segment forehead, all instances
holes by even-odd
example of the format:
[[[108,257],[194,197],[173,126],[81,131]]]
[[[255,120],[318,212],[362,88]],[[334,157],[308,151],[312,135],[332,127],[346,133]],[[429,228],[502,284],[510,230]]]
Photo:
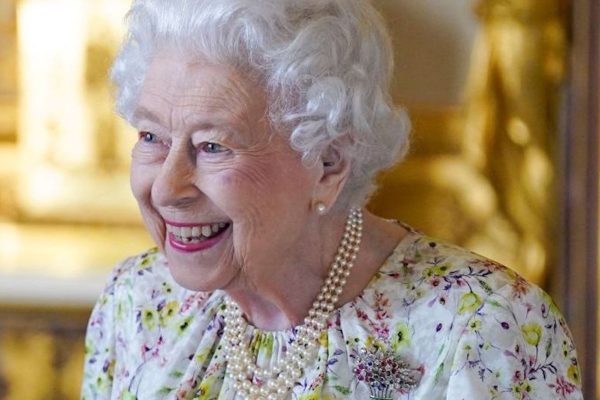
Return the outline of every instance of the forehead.
[[[182,57],[166,53],[159,53],[152,61],[147,72],[142,88],[138,105],[138,109],[161,111],[165,107],[171,108],[175,107],[195,113],[216,113],[220,112],[239,117],[250,113],[256,116],[256,113],[264,114],[266,106],[266,95],[264,89],[249,75],[245,75],[228,65],[217,64],[204,60],[189,61]]]

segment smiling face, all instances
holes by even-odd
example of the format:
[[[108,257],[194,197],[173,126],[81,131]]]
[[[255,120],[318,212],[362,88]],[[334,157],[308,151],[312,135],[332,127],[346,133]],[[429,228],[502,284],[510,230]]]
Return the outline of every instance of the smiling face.
[[[284,136],[272,130],[266,117],[266,95],[262,87],[231,68],[206,62],[190,63],[169,54],[160,54],[151,62],[132,121],[139,133],[139,139],[132,153],[131,185],[147,227],[158,246],[165,252],[172,275],[180,285],[193,290],[210,290],[231,287],[237,282],[252,283],[268,276],[283,265],[299,264],[314,256],[311,251],[317,218],[311,210],[316,185],[319,180],[319,169],[304,166],[299,154],[292,149]]]

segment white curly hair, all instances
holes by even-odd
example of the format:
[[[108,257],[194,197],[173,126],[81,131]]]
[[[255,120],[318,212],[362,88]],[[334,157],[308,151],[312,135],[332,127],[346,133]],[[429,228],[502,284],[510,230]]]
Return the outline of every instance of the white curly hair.
[[[134,0],[128,15],[128,33],[112,68],[112,78],[117,87],[117,111],[130,122],[149,65],[156,52],[166,47],[183,51],[186,56],[204,58],[251,72],[263,83],[268,95],[268,114],[270,122],[288,135],[292,148],[301,153],[306,162],[314,162],[328,146],[335,146],[351,161],[351,170],[346,185],[338,202],[345,207],[362,205],[375,188],[375,175],[404,157],[408,148],[410,125],[406,112],[394,105],[389,94],[389,86],[393,65],[391,42],[382,18],[367,0]]]

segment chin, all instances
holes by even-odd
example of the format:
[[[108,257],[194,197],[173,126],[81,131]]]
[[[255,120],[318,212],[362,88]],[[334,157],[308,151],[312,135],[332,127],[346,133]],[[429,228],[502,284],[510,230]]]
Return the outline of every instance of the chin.
[[[167,261],[170,273],[177,284],[188,290],[195,291],[210,292],[228,287],[235,278],[235,274],[226,272],[229,268],[214,267],[209,271],[204,270],[198,266],[189,266],[180,264],[176,261],[172,260],[167,256]]]
[[[162,246],[169,270],[175,281],[184,288],[189,290],[206,292],[225,288],[233,281],[241,269],[235,267],[228,255],[232,254],[231,239],[231,229],[227,229],[218,236],[212,239],[208,239],[198,244],[190,244],[184,249],[178,248],[177,243],[174,243],[172,234],[167,234]],[[194,246],[199,248],[195,250]]]

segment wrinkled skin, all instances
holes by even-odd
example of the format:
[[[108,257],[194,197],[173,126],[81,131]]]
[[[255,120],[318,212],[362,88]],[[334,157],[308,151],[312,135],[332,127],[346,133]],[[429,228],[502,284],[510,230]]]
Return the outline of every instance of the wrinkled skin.
[[[343,187],[349,171],[349,163],[340,158],[331,163],[321,162],[309,167],[303,164],[299,153],[293,150],[284,134],[273,131],[266,117],[267,110],[266,93],[260,85],[233,68],[200,60],[189,62],[180,56],[159,52],[150,65],[132,121],[140,136],[132,152],[131,186],[149,232],[167,259],[171,274],[181,286],[200,291],[225,290],[240,304],[248,319],[256,325],[270,329],[287,327],[301,321],[317,293],[333,257],[342,233],[347,211],[331,209]],[[398,240],[398,230],[367,214],[364,229],[369,232],[372,226],[381,225],[372,233],[373,245],[365,242],[357,263],[364,265],[349,283],[348,298],[357,295]],[[198,251],[186,252],[174,247],[169,239],[166,228],[167,222],[193,224],[228,224],[214,245]],[[319,216],[315,211],[316,201],[322,201],[331,208],[326,216]]]

